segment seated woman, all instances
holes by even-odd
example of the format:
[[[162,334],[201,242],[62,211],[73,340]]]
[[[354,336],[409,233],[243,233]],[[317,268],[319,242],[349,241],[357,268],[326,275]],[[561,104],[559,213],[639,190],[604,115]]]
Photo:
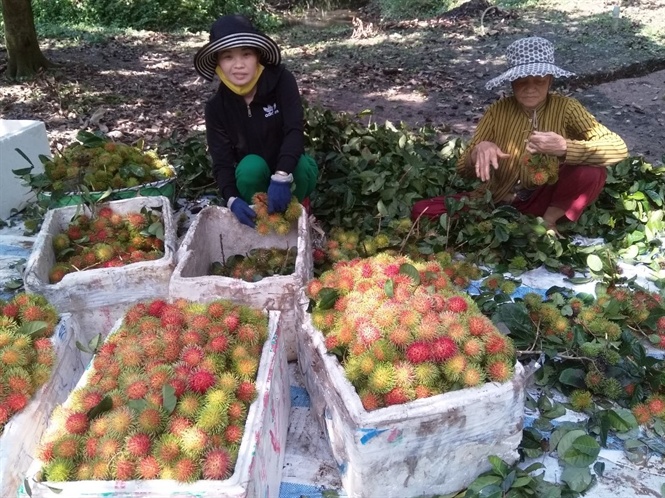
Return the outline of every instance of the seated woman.
[[[205,106],[205,117],[207,141],[213,163],[212,168],[216,183],[229,208],[241,223],[254,228],[256,215],[249,205],[255,192],[267,192],[269,213],[284,212],[293,195],[302,203],[315,188],[318,175],[318,167],[312,158],[304,154],[303,119],[302,101],[294,76],[282,65],[279,47],[272,39],[254,28],[248,19],[239,15],[225,15],[216,20],[211,28],[210,41],[197,52],[194,59],[194,67],[201,76],[211,81],[216,73],[221,81],[218,90]]]
[[[622,139],[597,121],[576,99],[550,93],[553,77],[568,77],[574,75],[554,65],[554,47],[548,40],[538,37],[518,39],[508,47],[506,55],[511,68],[487,83],[485,87],[489,90],[505,82],[511,82],[513,95],[499,100],[490,106],[480,121],[474,136],[457,162],[457,170],[463,176],[479,178],[483,183],[469,196],[481,198],[488,189],[495,204],[510,204],[522,213],[542,217],[548,228],[558,233],[556,223],[562,218],[577,221],[583,210],[595,201],[604,186],[608,167],[627,157],[627,147]],[[436,219],[445,212],[444,196],[417,202],[412,209],[413,220],[421,216]]]

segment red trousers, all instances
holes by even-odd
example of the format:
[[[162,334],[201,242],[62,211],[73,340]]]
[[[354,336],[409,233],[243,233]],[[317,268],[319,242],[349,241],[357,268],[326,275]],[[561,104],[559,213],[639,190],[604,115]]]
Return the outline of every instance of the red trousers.
[[[566,218],[572,221],[577,221],[585,208],[592,204],[598,197],[604,186],[607,174],[606,167],[563,164],[559,170],[559,178],[556,184],[539,186],[527,200],[523,201],[516,198],[511,204],[521,213],[536,216],[542,216],[550,205],[562,209]],[[430,199],[426,199],[416,202],[412,209],[411,216],[414,221],[420,216],[432,219],[437,219],[446,212],[444,196],[439,196]],[[469,196],[469,193],[461,193],[451,196],[456,199]]]

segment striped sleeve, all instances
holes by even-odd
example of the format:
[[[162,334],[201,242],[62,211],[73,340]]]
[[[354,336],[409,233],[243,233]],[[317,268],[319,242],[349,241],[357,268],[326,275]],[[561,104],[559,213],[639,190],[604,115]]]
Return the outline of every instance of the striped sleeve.
[[[565,162],[571,164],[587,164],[603,166],[610,166],[628,157],[627,147],[623,139],[596,120],[577,100],[570,98],[566,107],[565,124],[567,135],[567,150]]]
[[[472,151],[479,142],[486,141],[495,141],[494,131],[495,123],[494,125],[495,118],[494,117],[496,104],[491,106],[482,116],[471,140],[458,160],[456,168],[458,173],[462,176],[469,177],[475,177],[475,169],[468,167],[467,162]]]

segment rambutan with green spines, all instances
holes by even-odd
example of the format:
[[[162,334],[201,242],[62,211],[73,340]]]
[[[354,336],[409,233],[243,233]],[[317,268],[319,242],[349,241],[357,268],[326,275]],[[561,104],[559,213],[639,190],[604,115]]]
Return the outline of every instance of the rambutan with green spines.
[[[29,361],[29,357],[27,356],[25,351],[21,349],[14,346],[7,346],[0,351],[0,363],[1,363],[8,367],[22,367],[27,365]]]
[[[502,355],[506,357],[514,356],[514,347],[512,341],[506,336],[497,331],[486,335],[483,338],[485,346],[485,352],[489,355]]]
[[[590,409],[594,406],[593,399],[593,395],[590,391],[578,389],[572,392],[569,397],[571,408],[576,411],[581,412],[586,411]]]
[[[129,455],[122,453],[111,462],[112,475],[115,480],[122,481],[134,480],[136,473],[136,464],[133,458]]]
[[[201,364],[206,355],[205,351],[201,346],[194,344],[188,345],[183,345],[180,356],[180,360],[186,364],[191,367],[195,367]]]
[[[124,369],[135,369],[141,366],[144,361],[144,351],[139,343],[127,341],[119,345],[114,356],[120,366]]]
[[[80,452],[82,447],[82,439],[80,436],[71,434],[63,434],[54,441],[52,452],[55,459],[76,459]]]
[[[416,395],[414,390],[410,388],[400,387],[402,386],[396,386],[391,390],[383,396],[384,402],[386,406],[396,405],[399,404],[403,404],[416,399]]]
[[[446,379],[453,383],[458,382],[462,379],[462,377],[468,366],[468,361],[465,355],[460,353],[456,353],[443,362],[441,366],[441,371]]]
[[[199,427],[193,426],[182,431],[182,432],[179,436],[179,446],[184,455],[191,457],[198,457],[204,453],[209,443],[209,435]]]
[[[367,382],[367,387],[371,390],[377,393],[384,394],[388,392],[396,386],[396,375],[395,368],[391,363],[381,362],[382,363],[377,363],[373,371],[369,374]]]
[[[172,465],[181,455],[178,436],[168,433],[163,433],[155,442],[153,446],[153,453],[152,453],[162,466]]]
[[[27,369],[19,367],[11,367],[3,372],[0,369],[0,377],[10,392],[15,392],[27,395],[31,395],[34,390],[31,373]],[[0,401],[2,398],[2,390],[0,387]]]
[[[653,416],[647,404],[645,403],[639,403],[631,408],[631,411],[639,425],[646,425],[650,424],[653,420]]]
[[[215,387],[229,392],[234,392],[237,388],[240,381],[237,376],[233,373],[229,371],[226,371],[219,374]]]
[[[161,472],[161,467],[157,459],[153,455],[149,455],[142,458],[139,458],[136,463],[136,474],[139,479],[150,480],[158,478]]]
[[[65,421],[64,428],[69,434],[81,435],[87,432],[89,427],[89,420],[87,414],[83,412],[71,412],[67,417]]]
[[[480,385],[486,381],[486,376],[484,371],[480,365],[473,363],[468,363],[466,367],[462,373],[459,380],[464,387],[474,387]]]
[[[203,406],[203,399],[201,395],[195,392],[187,391],[181,395],[178,400],[175,409],[175,413],[179,415],[193,420],[196,415]]]
[[[464,341],[460,347],[460,350],[469,358],[473,360],[478,361],[484,356],[485,352],[485,344],[480,338],[476,337],[470,337],[465,341]]]
[[[614,378],[606,378],[601,382],[600,389],[601,394],[612,400],[617,400],[624,396],[624,391],[622,386],[619,380]]]
[[[379,339],[379,340],[371,344],[368,349],[368,353],[372,355],[377,361],[382,362],[392,362],[397,359],[400,355],[397,347],[390,342],[386,339]]]
[[[111,410],[113,411],[108,412],[108,430],[110,435],[116,437],[123,437],[129,433],[134,424],[134,416],[132,410],[126,406],[122,406]]]
[[[63,458],[56,458],[44,466],[43,472],[46,479],[53,482],[63,482],[72,480],[75,470],[75,465],[72,460]]]
[[[14,392],[7,395],[4,401],[5,405],[8,407],[9,411],[15,413],[20,411],[24,409],[27,405],[29,401],[29,397],[25,394],[16,392]]]
[[[458,346],[465,342],[470,336],[467,326],[460,322],[452,323],[445,329],[445,335],[454,341]]]
[[[147,379],[138,379],[128,384],[125,388],[125,396],[130,400],[139,400],[144,398],[150,389]]]
[[[147,433],[137,432],[126,437],[125,440],[124,448],[131,457],[145,457],[150,453],[152,445],[151,438]]]
[[[599,393],[601,389],[602,384],[605,379],[605,375],[599,370],[594,368],[589,370],[585,376],[584,380],[586,387],[595,393]]]
[[[149,435],[156,435],[162,432],[164,428],[167,415],[160,407],[154,406],[148,406],[139,411],[136,417],[136,426],[138,430]]]

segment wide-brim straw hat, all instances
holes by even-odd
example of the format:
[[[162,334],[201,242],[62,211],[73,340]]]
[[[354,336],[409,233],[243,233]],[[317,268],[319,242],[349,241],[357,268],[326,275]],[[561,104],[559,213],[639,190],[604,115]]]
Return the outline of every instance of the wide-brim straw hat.
[[[506,58],[510,68],[499,76],[492,79],[486,83],[486,89],[490,90],[505,82],[511,82],[523,77],[534,76],[542,76],[551,75],[555,77],[568,77],[575,76],[575,73],[567,71],[555,65],[554,60],[554,45],[549,41],[541,37],[530,37],[517,40],[506,48]]]
[[[226,15],[219,18],[213,23],[210,33],[210,41],[197,52],[194,58],[194,67],[201,76],[210,81],[213,79],[218,62],[217,53],[224,50],[243,47],[249,47],[257,49],[260,54],[260,62],[264,65],[278,65],[281,61],[280,49],[273,39],[257,30],[246,17],[239,15]]]

